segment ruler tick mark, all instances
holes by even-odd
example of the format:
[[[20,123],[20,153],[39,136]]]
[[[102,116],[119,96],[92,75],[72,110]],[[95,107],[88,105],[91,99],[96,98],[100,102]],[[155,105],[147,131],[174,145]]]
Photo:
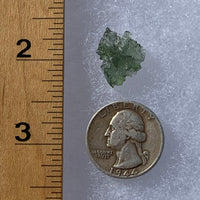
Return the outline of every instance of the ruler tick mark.
[[[64,138],[52,138],[52,140],[62,140]]]
[[[52,2],[55,4],[64,4],[64,2]]]
[[[52,75],[55,77],[63,77],[63,74],[54,75],[56,74]]]
[[[58,28],[52,27],[48,28],[50,30],[64,30],[64,28],[60,28],[56,27]]]
[[[62,145],[62,143],[15,143],[15,145],[51,145],[49,146],[54,145]]]
[[[63,165],[56,165],[48,164],[50,165],[46,164],[40,165],[43,167],[61,167]]]
[[[64,7],[50,7],[47,9],[64,9]]]
[[[53,35],[64,35],[64,33],[53,33]]]
[[[63,108],[63,106],[52,106],[52,108]]]
[[[37,188],[62,188],[62,186],[31,186],[29,187],[34,189]]]
[[[64,70],[60,70],[54,69],[56,70],[47,70],[50,71],[62,71]],[[61,66],[62,66],[62,65],[61,64]]]
[[[51,192],[52,194],[56,193],[54,194],[59,193],[63,193],[61,192]]]
[[[42,17],[38,17],[36,18],[31,18],[34,19],[39,19],[37,20],[46,19],[64,19],[64,17],[46,17],[48,18]],[[64,23],[63,22],[63,24],[64,24]]]
[[[64,91],[56,90],[49,90],[46,92],[62,92]]]
[[[45,101],[32,101],[32,103],[63,103],[63,101],[47,101],[43,100]]]
[[[62,45],[63,46],[65,44],[61,43],[53,43],[53,45]]]
[[[65,14],[62,12],[55,12],[52,14]]]
[[[52,178],[55,177],[61,177],[63,176],[58,176],[54,175],[56,176],[51,175],[49,176],[45,176],[48,177]]]
[[[50,181],[53,183],[62,183],[62,181]]]
[[[42,122],[42,124],[64,124],[61,122]]]
[[[51,51],[62,50],[63,51],[65,49],[61,48],[63,49],[47,49]]]
[[[53,56],[63,56],[65,54],[53,54]]]
[[[48,112],[46,113],[62,113],[64,112],[56,111],[50,111]]]
[[[15,59],[18,61],[63,61],[63,59]]]
[[[53,35],[65,35],[62,33],[53,33]]]
[[[61,22],[59,23],[55,22],[54,21],[55,26],[57,24],[62,24],[63,25],[65,23]],[[62,19],[64,19],[63,17]]]
[[[63,87],[63,85],[53,85],[53,87]]]
[[[53,151],[56,150],[63,150],[61,149],[52,149]]]
[[[62,82],[64,80],[53,80],[49,79],[51,80],[41,80],[44,82]]]

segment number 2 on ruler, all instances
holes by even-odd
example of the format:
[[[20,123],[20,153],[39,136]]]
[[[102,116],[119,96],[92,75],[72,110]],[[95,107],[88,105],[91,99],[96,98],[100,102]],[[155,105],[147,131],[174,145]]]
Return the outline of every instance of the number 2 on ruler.
[[[31,55],[29,54],[24,54],[25,52],[31,48],[31,42],[29,40],[25,39],[20,39],[17,43],[17,45],[21,45],[22,42],[25,42],[27,44],[26,48],[25,48],[18,53],[17,56],[18,57],[31,57]]]

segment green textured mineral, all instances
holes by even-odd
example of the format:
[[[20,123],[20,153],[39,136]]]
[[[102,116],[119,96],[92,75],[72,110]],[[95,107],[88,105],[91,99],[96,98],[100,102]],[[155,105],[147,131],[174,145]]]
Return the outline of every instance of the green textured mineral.
[[[122,85],[125,80],[127,76],[132,76],[132,74],[137,72],[137,71],[141,69],[141,62],[143,62],[145,58],[145,54],[144,50],[141,45],[136,42],[135,40],[131,39],[131,33],[127,31],[125,31],[123,36],[118,35],[117,33],[112,31],[108,28],[106,28],[106,30],[103,36],[100,41],[97,51],[97,53],[100,57],[100,58],[103,62],[101,66],[102,69],[104,73],[106,79],[112,88],[116,85]]]

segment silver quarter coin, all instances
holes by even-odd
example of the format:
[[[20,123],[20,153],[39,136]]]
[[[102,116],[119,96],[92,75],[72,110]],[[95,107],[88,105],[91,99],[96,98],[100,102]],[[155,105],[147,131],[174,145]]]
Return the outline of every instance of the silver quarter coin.
[[[154,166],[161,154],[163,148],[164,138],[162,127],[157,117],[150,109],[143,105],[136,102],[114,102],[114,103],[107,105],[98,111],[93,117],[89,123],[87,130],[86,144],[91,159],[98,169],[111,176],[122,178],[129,178],[138,176],[144,173]]]

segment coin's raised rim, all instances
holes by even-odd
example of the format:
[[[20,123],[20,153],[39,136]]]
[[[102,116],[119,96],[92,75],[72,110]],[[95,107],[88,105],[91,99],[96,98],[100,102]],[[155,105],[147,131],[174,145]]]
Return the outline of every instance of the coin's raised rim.
[[[114,101],[114,102],[107,104],[96,111],[91,118],[88,123],[86,131],[85,143],[88,154],[92,162],[96,167],[98,169],[105,174],[109,175],[110,177],[123,179],[127,179],[136,178],[144,174],[150,170],[152,168],[153,168],[160,158],[164,148],[164,131],[161,123],[157,116],[151,109],[144,105],[135,101]],[[105,170],[100,167],[95,161],[92,156],[88,147],[88,133],[91,122],[92,122],[99,112],[108,106],[112,105],[117,103],[129,103],[136,104],[140,105],[140,106],[145,108],[154,114],[155,117],[158,122],[162,133],[161,136],[161,145],[158,156],[157,157],[148,168],[147,168],[140,173],[130,177],[119,176],[111,174]]]

